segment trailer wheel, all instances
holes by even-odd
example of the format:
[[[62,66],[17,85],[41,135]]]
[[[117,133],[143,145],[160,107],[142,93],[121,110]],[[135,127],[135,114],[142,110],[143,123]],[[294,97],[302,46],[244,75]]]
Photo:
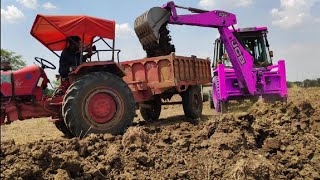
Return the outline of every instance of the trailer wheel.
[[[54,123],[57,129],[64,134],[65,137],[70,138],[74,137],[74,135],[73,135],[65,124],[66,123],[62,120],[63,121],[55,121]]]
[[[123,133],[128,126],[132,124],[135,114],[135,103],[133,95],[127,84],[119,77],[113,74],[105,72],[92,72],[80,78],[69,87],[64,98],[64,104],[62,110],[65,123],[71,132],[77,137],[82,138],[91,133],[110,133],[115,135]]]
[[[215,109],[213,98],[212,91],[211,89],[209,92],[209,99],[210,107],[211,109]]]
[[[159,96],[155,96],[154,100],[148,101],[143,104],[145,104],[151,107],[141,107],[140,105],[140,111],[141,115],[145,121],[149,122],[151,121],[158,120],[160,116],[161,112],[161,98]]]
[[[187,91],[185,91],[182,95],[182,97],[183,109],[186,116],[193,119],[196,119],[200,117],[202,113],[203,105],[201,93],[201,88],[198,86],[190,86]]]

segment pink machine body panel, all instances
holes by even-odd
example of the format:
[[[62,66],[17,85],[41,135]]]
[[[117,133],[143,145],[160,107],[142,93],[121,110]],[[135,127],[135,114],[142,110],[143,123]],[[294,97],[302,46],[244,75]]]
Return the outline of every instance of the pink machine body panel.
[[[285,62],[284,60],[279,60],[277,65],[270,66],[263,70],[259,68],[260,69],[253,69],[253,76],[258,77],[259,75],[259,80],[257,84],[254,92],[254,96],[265,95],[277,95],[283,98],[287,98],[287,92]],[[235,72],[235,69],[231,68],[226,68],[223,64],[219,64],[215,70],[214,69],[214,74],[218,74],[218,76],[214,76],[213,81],[213,85],[215,81],[219,81],[219,85],[218,89],[215,89],[219,92],[221,101],[227,101],[232,99],[236,99],[242,96],[250,96],[252,95],[247,95],[242,92]],[[218,92],[214,92],[215,94]]]

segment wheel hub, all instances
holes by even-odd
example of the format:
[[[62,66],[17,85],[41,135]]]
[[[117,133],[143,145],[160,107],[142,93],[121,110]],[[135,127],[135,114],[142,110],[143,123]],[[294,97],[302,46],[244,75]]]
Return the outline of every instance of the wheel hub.
[[[103,124],[108,122],[113,118],[116,113],[116,103],[113,98],[112,96],[105,92],[99,92],[92,95],[88,98],[88,101],[87,106],[88,112],[87,112],[90,118],[97,123]]]

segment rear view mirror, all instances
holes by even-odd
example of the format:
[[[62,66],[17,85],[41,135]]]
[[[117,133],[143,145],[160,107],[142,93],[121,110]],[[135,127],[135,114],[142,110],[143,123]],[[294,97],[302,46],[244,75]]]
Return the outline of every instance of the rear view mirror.
[[[269,54],[272,59],[273,56],[273,51],[269,51]]]

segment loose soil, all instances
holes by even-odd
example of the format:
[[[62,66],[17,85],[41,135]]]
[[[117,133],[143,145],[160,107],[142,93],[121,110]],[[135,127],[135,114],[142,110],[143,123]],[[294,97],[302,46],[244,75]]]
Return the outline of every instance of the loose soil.
[[[146,123],[139,117],[135,120],[135,124],[126,131],[123,135],[113,136],[109,134],[99,135],[92,134],[81,140],[76,138],[70,139],[64,138],[60,132],[54,129],[52,124],[43,122],[46,120],[35,120],[16,122],[2,127],[0,160],[1,158],[1,179],[67,179],[223,179],[320,179],[320,88],[310,88],[306,89],[292,88],[289,93],[288,104],[279,103],[267,104],[259,101],[243,112],[243,108],[222,115],[214,113],[209,107],[208,103],[204,104],[203,116],[199,121],[188,120],[184,117],[181,106],[164,106],[161,115],[161,119],[155,122]]]

